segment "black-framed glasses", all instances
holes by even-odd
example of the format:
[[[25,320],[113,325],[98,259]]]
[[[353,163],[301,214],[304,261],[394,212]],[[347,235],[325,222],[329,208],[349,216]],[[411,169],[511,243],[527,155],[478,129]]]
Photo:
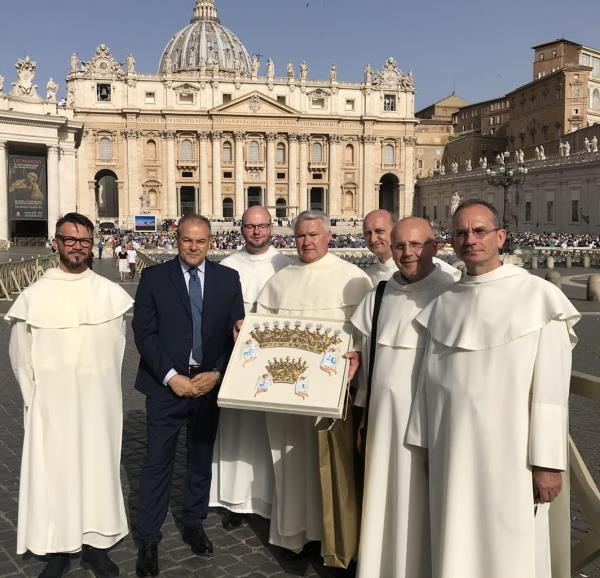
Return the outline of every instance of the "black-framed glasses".
[[[478,239],[482,239],[493,232],[498,232],[501,228],[494,228],[490,229],[482,228],[476,228],[469,231],[461,230],[455,231],[452,236],[455,239],[462,242],[468,238],[470,232],[474,237]]]
[[[93,238],[82,238],[67,236],[60,235],[56,235],[55,238],[60,240],[65,246],[69,247],[73,247],[78,243],[84,248],[89,248],[93,246],[94,240]]]
[[[434,242],[434,240],[430,239],[423,243],[419,242],[397,243],[393,245],[393,249],[398,251],[405,252],[409,248],[415,252],[421,252],[425,246]]]
[[[249,231],[253,231],[257,229],[261,231],[266,231],[270,226],[271,228],[271,223],[263,223],[259,224],[244,224],[243,227],[244,228]]]

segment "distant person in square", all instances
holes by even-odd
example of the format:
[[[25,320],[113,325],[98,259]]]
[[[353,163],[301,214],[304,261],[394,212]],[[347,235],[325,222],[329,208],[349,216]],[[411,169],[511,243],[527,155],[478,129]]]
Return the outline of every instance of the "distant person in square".
[[[61,577],[69,570],[71,555],[82,550],[82,565],[102,577],[118,576],[119,569],[108,557],[107,550],[127,535],[128,529],[120,480],[120,463],[122,432],[121,368],[125,346],[125,313],[132,307],[132,299],[117,285],[94,273],[86,266],[93,247],[93,224],[83,215],[71,212],[58,220],[54,243],[60,256],[60,267],[46,271],[42,278],[24,290],[4,318],[12,324],[9,352],[12,368],[21,389],[25,408],[25,429],[20,484],[17,553],[31,552],[49,557],[40,578]]]

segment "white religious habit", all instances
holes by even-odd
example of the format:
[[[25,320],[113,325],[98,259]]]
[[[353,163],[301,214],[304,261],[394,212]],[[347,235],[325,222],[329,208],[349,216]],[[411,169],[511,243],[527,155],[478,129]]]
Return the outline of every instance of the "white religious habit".
[[[516,266],[507,264],[485,274],[465,277],[426,307],[415,319],[428,330],[430,335],[407,434],[408,443],[429,449],[430,500],[433,578],[551,578],[548,503],[534,507],[532,487],[532,466],[567,471],[568,400],[571,366],[571,350],[577,339],[572,329],[581,316],[558,288]]]
[[[287,414],[267,413],[267,427],[274,468],[275,482],[269,541],[273,544],[299,553],[308,541],[321,540],[323,520],[319,475],[317,436],[314,428],[315,418]],[[262,313],[337,320],[349,320],[358,305],[372,286],[368,276],[359,268],[329,253],[316,262],[307,264],[298,260],[275,275],[267,284],[257,299],[257,312]]]
[[[274,488],[273,469],[264,413],[256,411],[245,411],[233,409],[221,409],[218,430],[213,455],[212,477],[210,505],[224,507],[233,512],[257,514],[270,519],[273,492]],[[259,255],[252,255],[244,249],[224,259],[221,263],[239,272],[246,313],[255,312],[258,295],[268,280],[277,272],[291,263],[291,259],[282,254],[273,247],[269,247],[268,251]]]
[[[370,278],[374,288],[376,288],[379,282],[390,279],[392,276],[398,269],[392,257],[387,260],[388,261],[382,262],[378,259],[376,263],[369,267],[366,271]],[[457,269],[442,259],[435,257],[433,259],[434,264],[446,272],[452,275],[456,274]]]
[[[386,286],[379,315],[369,414],[361,530],[358,560],[358,578],[430,578],[431,572],[426,462],[427,454],[426,450],[405,444],[405,437],[413,396],[417,386],[417,378],[427,340],[427,331],[414,320],[425,306],[461,277],[457,269],[453,277],[438,265],[426,278],[408,284],[397,270]],[[363,369],[368,365],[375,294],[374,289],[364,299],[352,317],[352,323],[362,337],[362,349]],[[365,406],[366,389],[364,380],[357,394],[356,405]]]
[[[120,463],[122,432],[121,368],[125,345],[125,313],[131,308],[133,301],[126,292],[115,284],[89,270],[78,275],[52,268],[20,295],[5,317],[12,325],[9,352],[11,364],[22,393],[25,409],[25,428],[20,483],[17,546],[17,553],[22,554],[29,550],[36,554],[78,552],[83,544],[106,550],[127,535],[128,530],[120,479]]]

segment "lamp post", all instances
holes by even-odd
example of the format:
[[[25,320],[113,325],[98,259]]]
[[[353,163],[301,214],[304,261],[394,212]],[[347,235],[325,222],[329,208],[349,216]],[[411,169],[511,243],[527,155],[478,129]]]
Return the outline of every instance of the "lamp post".
[[[502,154],[502,161],[497,170],[487,169],[488,184],[497,187],[502,187],[504,191],[503,204],[503,228],[508,232],[510,216],[510,205],[509,190],[512,185],[517,186],[524,183],[528,170],[522,164],[518,164],[512,169],[508,163],[511,154],[507,151]]]

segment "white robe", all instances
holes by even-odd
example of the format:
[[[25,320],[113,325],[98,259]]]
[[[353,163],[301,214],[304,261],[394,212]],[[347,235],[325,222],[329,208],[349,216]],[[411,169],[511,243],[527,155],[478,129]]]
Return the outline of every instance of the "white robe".
[[[436,266],[432,273],[420,281],[408,284],[401,279],[399,272],[388,281],[382,301],[379,318],[369,415],[361,530],[358,560],[358,578],[427,578],[431,575],[427,478],[426,468],[427,454],[426,450],[405,444],[405,437],[412,401],[417,385],[417,378],[427,339],[427,331],[414,320],[426,305],[460,277],[458,270],[454,277]],[[368,367],[375,293],[374,289],[365,298],[352,317],[352,323],[362,336],[363,368]],[[364,386],[358,392],[356,404],[364,406],[366,394]]]
[[[216,440],[213,453],[212,479],[210,497],[210,506],[219,506],[238,513],[254,513],[269,519],[271,512],[271,506],[274,486],[273,469],[266,427],[265,414],[261,412],[230,409],[221,409]],[[251,255],[244,249],[224,259],[221,263],[239,272],[246,314],[256,310],[256,298],[268,280],[277,272],[291,263],[291,259],[282,254],[271,246],[263,255]]]
[[[81,274],[71,274],[53,268],[21,294],[4,319],[13,323],[9,353],[12,367],[21,389],[26,411],[20,487],[17,544],[17,554],[29,551],[39,555],[57,552],[76,552],[85,544],[99,548],[109,548],[128,534],[128,530],[120,479],[120,463],[122,432],[121,366],[125,347],[125,328],[124,313],[132,306],[132,299],[119,286],[88,270]]]
[[[317,437],[315,431],[315,418],[287,414],[267,413],[267,426],[275,474],[275,488],[269,542],[299,553],[308,541],[321,540],[323,519],[319,477]],[[265,313],[339,320],[348,320],[371,286],[368,276],[358,267],[329,253],[315,263],[307,264],[297,261],[276,274],[266,285],[257,300],[257,311]]]
[[[409,443],[429,448],[430,495],[433,578],[550,578],[548,505],[541,505],[534,516],[531,467],[535,466],[563,470],[567,470],[568,399],[571,364],[571,349],[577,341],[572,328],[581,316],[558,288],[512,265],[504,265],[487,274],[466,277],[430,304],[417,318],[430,334],[418,391],[411,415],[407,438]]]

